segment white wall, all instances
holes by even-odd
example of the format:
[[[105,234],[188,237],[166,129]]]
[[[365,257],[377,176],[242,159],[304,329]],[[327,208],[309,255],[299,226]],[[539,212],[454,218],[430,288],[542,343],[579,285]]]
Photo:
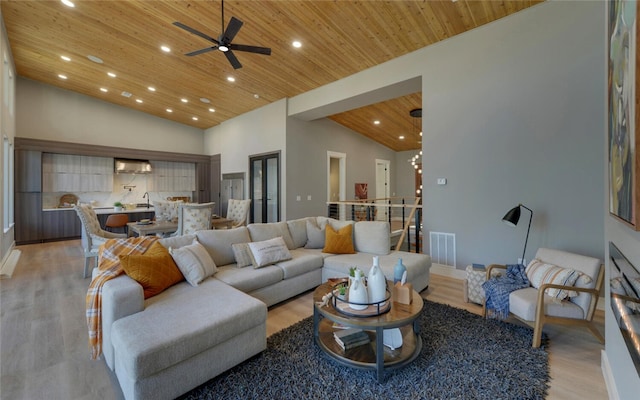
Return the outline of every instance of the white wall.
[[[20,77],[17,82],[17,117],[16,128],[18,137],[67,142],[131,148],[194,154],[203,154],[203,131],[198,129],[113,104],[87,96]]]
[[[281,151],[280,161],[281,165],[281,188],[282,194],[286,193],[287,184],[285,174],[287,167],[286,134],[286,100],[283,99],[224,122],[219,125],[206,130],[204,136],[204,154],[221,154],[221,174],[242,172],[246,174],[245,185],[245,192],[249,198],[249,156],[266,153]],[[281,200],[281,219],[285,221],[287,207],[286,196],[282,195]]]

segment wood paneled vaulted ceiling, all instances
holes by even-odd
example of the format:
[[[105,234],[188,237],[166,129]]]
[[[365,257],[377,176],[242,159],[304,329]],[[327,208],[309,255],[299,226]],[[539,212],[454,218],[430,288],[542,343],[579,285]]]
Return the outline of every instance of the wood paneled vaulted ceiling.
[[[540,2],[536,0],[499,1],[493,0],[393,1],[269,1],[227,0],[224,4],[225,26],[233,15],[245,23],[233,42],[272,48],[271,56],[234,52],[244,67],[235,71],[219,50],[188,58],[184,53],[210,46],[208,42],[173,25],[176,20],[217,39],[222,30],[220,1],[101,1],[73,0],[76,6],[71,8],[58,1],[1,0],[1,8],[18,75],[205,130],[231,118],[275,101],[297,95],[519,11]],[[409,111],[421,106],[421,93],[411,95],[339,114],[330,118],[396,151],[420,148]],[[102,64],[89,61],[89,55],[103,59]],[[291,46],[294,39],[301,42],[301,48]],[[167,53],[159,48],[164,45],[172,50]],[[131,97],[122,97],[121,92],[131,92]],[[211,103],[203,103],[200,98],[209,99]],[[235,82],[227,81],[233,75]]]

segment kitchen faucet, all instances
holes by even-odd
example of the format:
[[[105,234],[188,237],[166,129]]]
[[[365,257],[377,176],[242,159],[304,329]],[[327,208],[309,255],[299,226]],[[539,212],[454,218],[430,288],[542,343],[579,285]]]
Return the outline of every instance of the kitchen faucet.
[[[150,207],[150,197],[148,192],[145,192],[143,196],[143,198],[146,198],[147,200],[147,206],[146,206],[148,210]]]

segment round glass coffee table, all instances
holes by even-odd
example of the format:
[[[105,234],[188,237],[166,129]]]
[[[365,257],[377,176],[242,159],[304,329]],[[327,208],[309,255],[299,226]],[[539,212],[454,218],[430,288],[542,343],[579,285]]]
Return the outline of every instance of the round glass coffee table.
[[[356,317],[343,314],[335,308],[332,300],[322,306],[323,297],[332,291],[333,285],[327,282],[314,289],[314,339],[318,346],[330,357],[339,363],[348,366],[357,368],[375,370],[379,382],[383,382],[385,370],[403,367],[416,359],[422,348],[422,342],[419,332],[419,323],[418,318],[423,307],[423,300],[417,292],[413,291],[413,299],[411,304],[403,304],[392,301],[390,310],[382,314],[369,317]],[[335,326],[363,329],[369,336],[372,342],[346,350],[340,347],[334,338],[333,332],[342,329]],[[399,328],[403,339],[402,346],[393,350],[383,345],[383,330]]]

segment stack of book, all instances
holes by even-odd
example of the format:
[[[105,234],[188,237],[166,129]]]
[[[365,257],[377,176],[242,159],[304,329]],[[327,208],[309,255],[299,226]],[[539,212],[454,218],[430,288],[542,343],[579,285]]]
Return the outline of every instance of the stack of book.
[[[343,349],[346,350],[366,344],[370,342],[368,334],[361,329],[355,328],[346,329],[334,332],[334,337],[339,346]]]

